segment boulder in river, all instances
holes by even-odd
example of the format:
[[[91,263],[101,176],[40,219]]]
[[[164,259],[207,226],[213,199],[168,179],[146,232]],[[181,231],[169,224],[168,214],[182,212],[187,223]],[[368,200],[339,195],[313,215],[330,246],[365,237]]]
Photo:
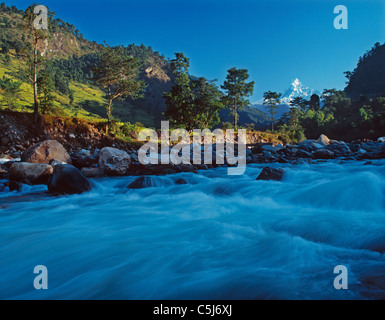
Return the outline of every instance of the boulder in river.
[[[182,179],[177,179],[179,180],[175,181],[175,184],[180,185],[185,185],[189,183],[184,179],[180,178]]]
[[[18,163],[15,163],[11,166],[10,171],[10,181],[21,182],[27,180],[31,182],[33,185],[42,184],[47,184],[50,176],[53,172],[53,167],[47,164],[33,163],[29,163],[22,162]]]
[[[91,184],[83,174],[75,167],[71,165],[55,165],[54,172],[50,179],[48,183],[48,188],[50,193],[61,194],[80,194],[91,190]]]
[[[116,176],[121,176],[126,175],[129,171],[131,163],[131,159],[127,152],[114,148],[106,147],[101,150],[99,158],[99,167],[104,170],[107,175]]]
[[[141,189],[153,187],[157,187],[157,185],[154,180],[150,177],[139,177],[128,186],[129,189]]]
[[[71,164],[71,159],[69,155],[65,149],[62,144],[55,140],[47,140],[34,145],[28,149],[22,154],[21,161],[31,163],[42,163],[49,164],[53,160],[59,161],[64,163]]]
[[[257,180],[270,180],[281,181],[283,177],[284,173],[284,170],[282,169],[276,169],[268,167],[265,167],[261,173],[258,177]]]

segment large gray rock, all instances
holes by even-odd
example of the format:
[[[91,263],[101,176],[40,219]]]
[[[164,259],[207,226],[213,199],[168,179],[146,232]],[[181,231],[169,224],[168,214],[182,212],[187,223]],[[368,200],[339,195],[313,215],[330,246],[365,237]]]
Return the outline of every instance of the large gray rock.
[[[65,149],[62,144],[61,144],[55,140],[47,140],[34,145],[28,149],[22,154],[21,161],[31,163],[42,163],[49,164],[53,160],[59,161],[64,163],[71,164],[71,159],[69,155]]]
[[[284,170],[282,169],[274,169],[269,167],[265,167],[261,173],[258,177],[257,180],[268,180],[281,181],[283,177],[284,173]]]
[[[322,134],[317,141],[320,144],[326,146],[330,144],[330,140],[326,135]]]
[[[53,174],[53,167],[49,165],[45,164],[33,163],[14,163],[10,169],[10,181],[21,182],[27,180],[33,184],[47,184],[50,176]]]
[[[124,151],[119,150],[114,148],[106,147],[101,150],[99,158],[99,167],[104,170],[107,175],[118,176],[122,176],[127,174],[130,168],[131,163],[131,159],[129,155]]]
[[[48,183],[48,188],[50,193],[61,194],[80,194],[91,190],[91,184],[83,174],[75,167],[71,165],[55,165],[54,172],[50,179]]]

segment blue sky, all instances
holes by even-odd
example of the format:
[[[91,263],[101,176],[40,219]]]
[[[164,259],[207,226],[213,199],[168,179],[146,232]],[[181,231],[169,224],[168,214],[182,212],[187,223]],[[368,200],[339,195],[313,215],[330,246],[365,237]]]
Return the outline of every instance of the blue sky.
[[[250,101],[259,100],[266,90],[282,92],[286,90],[291,80],[297,77],[305,84],[314,89],[321,91],[326,88],[344,89],[345,83],[344,71],[353,70],[360,56],[373,46],[375,42],[385,43],[385,0],[310,0],[163,0],[111,0],[107,1],[95,0],[44,0],[41,4],[47,5],[62,19],[75,25],[86,38],[101,43],[105,40],[112,45],[144,44],[172,58],[175,52],[184,52],[191,60],[191,74],[217,80],[222,85],[229,67],[248,68],[251,80],[256,82],[254,97]],[[336,15],[332,12],[337,5],[345,5],[349,11],[349,30],[336,30],[332,24]],[[19,8],[24,9],[34,1],[17,0],[4,2],[8,5],[14,4]]]

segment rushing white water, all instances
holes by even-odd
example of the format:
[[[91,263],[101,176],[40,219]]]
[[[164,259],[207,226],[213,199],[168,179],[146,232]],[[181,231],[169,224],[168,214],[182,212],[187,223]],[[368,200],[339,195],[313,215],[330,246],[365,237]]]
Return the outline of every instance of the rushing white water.
[[[286,174],[283,182],[255,181],[263,166],[248,166],[245,176],[226,176],[226,169],[218,169],[191,174],[180,174],[163,177],[154,177],[162,187],[131,191],[126,187],[135,177],[97,179],[91,192],[81,195],[54,197],[45,194],[46,186],[25,187],[21,193],[0,192],[0,299],[367,299],[385,299],[385,161],[374,161],[372,165],[364,166],[362,161],[340,164],[333,162],[299,166],[273,165],[285,168]],[[33,268],[38,265],[46,265],[49,275],[49,289],[37,291],[33,286]],[[336,290],[333,285],[334,277],[333,270],[336,265],[346,265],[349,271],[349,290]],[[189,185],[175,185],[174,181],[181,178],[187,180]]]

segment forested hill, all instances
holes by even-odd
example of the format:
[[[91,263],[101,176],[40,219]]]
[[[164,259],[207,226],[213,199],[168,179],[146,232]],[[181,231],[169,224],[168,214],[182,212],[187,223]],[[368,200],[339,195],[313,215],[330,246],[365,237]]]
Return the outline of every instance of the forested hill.
[[[359,99],[361,95],[365,95],[369,97],[383,96],[385,93],[385,44],[381,45],[377,42],[372,49],[368,51],[361,57],[359,59],[356,69],[352,72],[346,72],[346,75],[349,81],[345,91],[348,96],[355,99]]]
[[[54,82],[54,104],[49,113],[54,115],[67,116],[74,116],[92,120],[106,117],[105,107],[107,103],[104,92],[94,83],[92,69],[98,63],[99,54],[104,45],[85,39],[83,35],[75,26],[53,15],[49,19],[49,35],[47,39],[39,41],[39,51],[47,61],[44,65],[44,70]],[[122,48],[125,54],[137,58],[141,64],[140,73],[140,79],[146,83],[144,98],[133,100],[129,98],[123,101],[114,102],[113,117],[126,122],[142,122],[145,126],[160,127],[160,123],[167,108],[162,93],[169,92],[174,82],[174,75],[171,70],[169,60],[163,55],[144,45],[132,44]],[[12,85],[12,81],[16,81],[17,85],[21,84],[21,93],[13,99],[12,104],[0,100],[0,108],[8,108],[18,111],[30,111],[33,104],[33,93],[31,83],[28,79],[27,62],[24,53],[27,35],[22,27],[24,11],[19,9],[15,6],[9,7],[1,2],[0,7],[0,99],[3,87]],[[239,125],[253,124],[257,128],[265,128],[269,122],[268,115],[252,108],[247,108],[240,113]],[[222,111],[221,120],[225,122],[230,120],[227,111]]]
[[[80,116],[86,118],[92,118],[105,117],[105,108],[106,102],[104,93],[93,83],[92,67],[98,62],[98,53],[102,46],[94,41],[87,40],[75,26],[55,17],[51,17],[49,23],[49,39],[39,42],[39,50],[44,58],[48,60],[45,70],[50,73],[55,85],[55,99],[53,113],[64,116]],[[141,65],[140,78],[146,82],[147,86],[143,99],[119,101],[114,108],[114,116],[124,121],[141,122],[147,126],[157,126],[166,107],[162,98],[163,92],[170,90],[172,83],[172,75],[167,59],[158,52],[154,52],[151,47],[131,44],[124,48],[125,53],[139,59]],[[15,102],[11,109],[19,111],[28,111],[33,102],[32,87],[26,75],[27,66],[23,52],[26,36],[25,31],[21,28],[24,11],[16,8],[16,6],[9,7],[1,2],[0,7],[0,82],[9,79],[21,83],[22,92]],[[11,107],[3,104],[2,108]]]

